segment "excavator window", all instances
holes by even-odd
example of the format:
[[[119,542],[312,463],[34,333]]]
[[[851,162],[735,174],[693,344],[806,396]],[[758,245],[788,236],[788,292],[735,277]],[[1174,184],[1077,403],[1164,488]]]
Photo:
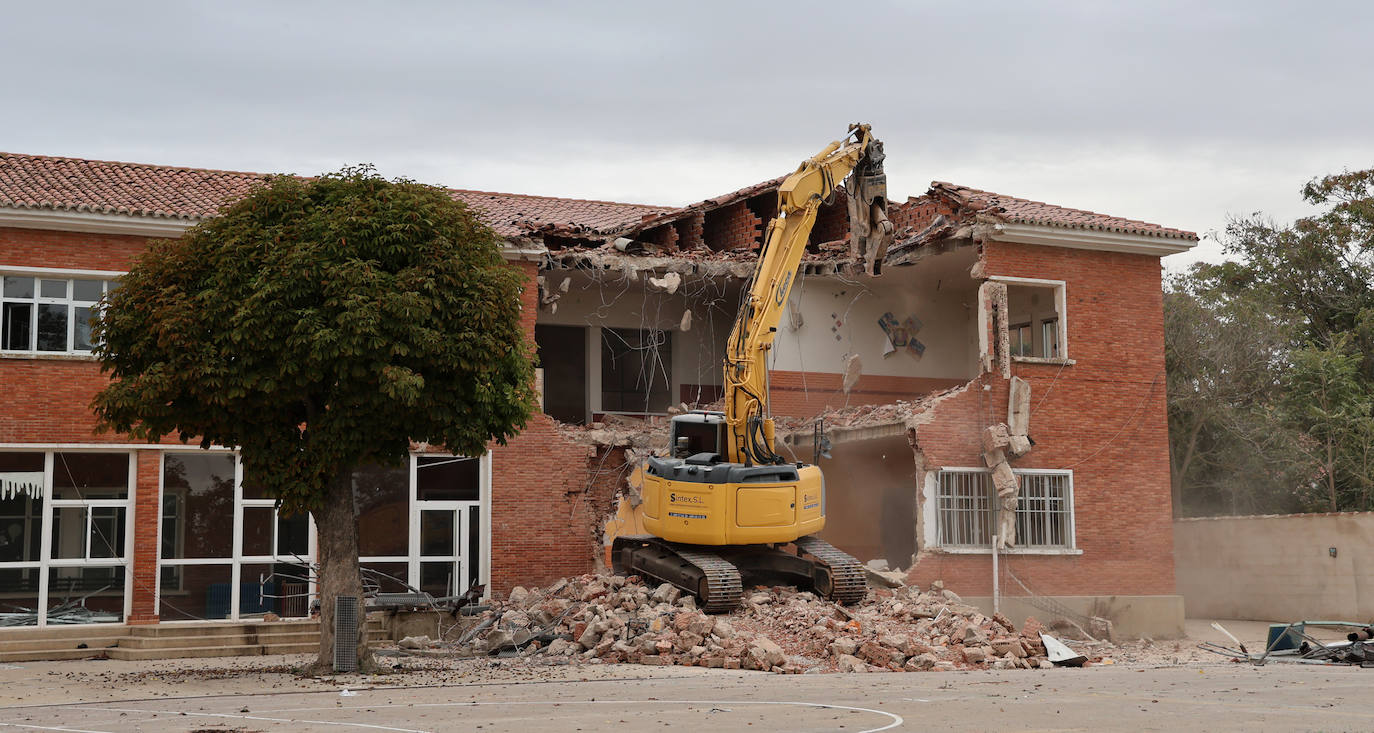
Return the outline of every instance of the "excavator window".
[[[674,456],[684,458],[702,453],[723,454],[723,422],[704,422],[680,420],[673,420],[673,446]]]

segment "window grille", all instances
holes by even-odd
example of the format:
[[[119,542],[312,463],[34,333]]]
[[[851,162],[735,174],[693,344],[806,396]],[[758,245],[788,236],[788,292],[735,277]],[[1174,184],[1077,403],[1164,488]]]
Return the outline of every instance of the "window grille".
[[[937,544],[943,547],[959,547],[982,548],[991,546],[999,508],[989,470],[946,470],[939,473],[937,500]],[[1016,546],[1026,548],[1056,548],[1069,549],[1073,548],[1072,485],[1070,472],[1015,471],[1019,488],[1016,522]]]

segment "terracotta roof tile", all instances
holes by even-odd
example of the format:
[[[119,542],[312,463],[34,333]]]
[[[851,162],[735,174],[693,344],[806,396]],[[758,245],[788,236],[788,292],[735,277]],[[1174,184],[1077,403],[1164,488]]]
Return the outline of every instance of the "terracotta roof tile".
[[[962,207],[981,213],[991,214],[1007,222],[1112,232],[1172,239],[1196,241],[1199,237],[1193,232],[1171,228],[1148,222],[1112,216],[984,191],[946,182],[935,181],[931,183],[930,195],[947,197]]]
[[[267,179],[267,174],[6,153],[0,152],[0,207],[122,214],[193,221],[214,213],[222,204],[239,198]],[[487,223],[503,236],[516,236],[549,224],[597,234],[636,226],[646,217],[673,210],[668,207],[454,189],[452,196],[479,211]]]

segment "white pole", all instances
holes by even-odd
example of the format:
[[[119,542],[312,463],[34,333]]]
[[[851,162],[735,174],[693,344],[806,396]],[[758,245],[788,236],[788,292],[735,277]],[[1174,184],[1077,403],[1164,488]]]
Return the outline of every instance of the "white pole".
[[[999,571],[999,560],[998,539],[997,535],[993,535],[992,540],[992,580],[993,610],[995,614],[1000,612]]]

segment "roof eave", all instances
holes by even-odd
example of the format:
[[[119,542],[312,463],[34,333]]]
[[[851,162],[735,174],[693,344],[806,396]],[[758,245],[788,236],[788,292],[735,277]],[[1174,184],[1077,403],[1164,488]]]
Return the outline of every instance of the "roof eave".
[[[154,237],[178,237],[187,229],[197,223],[200,219],[141,216],[127,214],[0,206],[0,226],[23,228]]]
[[[1054,226],[1014,223],[1001,223],[992,237],[994,241],[1157,256],[1161,257],[1188,251],[1197,245],[1196,240],[1150,236],[1137,234]]]

